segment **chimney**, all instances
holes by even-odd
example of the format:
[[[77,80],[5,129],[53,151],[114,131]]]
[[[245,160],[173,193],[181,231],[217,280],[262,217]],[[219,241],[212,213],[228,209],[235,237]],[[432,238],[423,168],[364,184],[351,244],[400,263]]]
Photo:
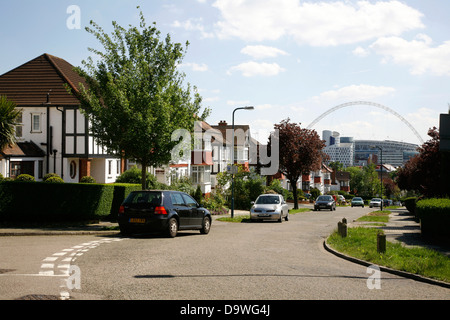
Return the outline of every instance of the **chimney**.
[[[227,126],[227,122],[223,120],[224,121],[220,121],[219,123],[219,126]]]

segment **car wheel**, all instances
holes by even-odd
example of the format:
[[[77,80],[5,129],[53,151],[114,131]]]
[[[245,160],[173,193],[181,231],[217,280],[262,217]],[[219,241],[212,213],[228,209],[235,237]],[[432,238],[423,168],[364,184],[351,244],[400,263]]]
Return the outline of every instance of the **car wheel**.
[[[205,217],[203,220],[202,227],[200,230],[200,233],[204,234],[208,234],[210,230],[211,226],[211,221],[209,217]]]
[[[168,223],[167,235],[172,238],[176,237],[178,230],[178,223],[176,219],[175,218],[171,218]]]

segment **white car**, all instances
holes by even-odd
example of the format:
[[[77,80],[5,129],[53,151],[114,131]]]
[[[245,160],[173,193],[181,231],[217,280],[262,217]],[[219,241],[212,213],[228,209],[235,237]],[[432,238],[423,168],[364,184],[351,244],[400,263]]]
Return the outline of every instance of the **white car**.
[[[375,207],[381,207],[381,201],[383,201],[379,198],[374,198],[370,201],[369,206],[370,208]]]
[[[265,194],[258,196],[255,202],[252,202],[252,207],[250,211],[250,221],[265,220],[275,220],[281,223],[283,218],[288,222],[289,216],[289,211],[288,206],[284,199],[282,195],[276,194]]]

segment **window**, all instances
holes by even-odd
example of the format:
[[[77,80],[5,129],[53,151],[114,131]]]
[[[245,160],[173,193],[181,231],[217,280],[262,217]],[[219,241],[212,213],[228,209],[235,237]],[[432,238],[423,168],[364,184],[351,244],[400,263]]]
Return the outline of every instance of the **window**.
[[[171,193],[171,195],[172,205],[177,206],[185,206],[185,204],[183,200],[182,195],[179,193]]]
[[[116,170],[116,174],[119,175],[120,173],[120,166],[121,168],[120,163],[121,160],[116,160],[116,166],[117,166]]]
[[[210,183],[211,181],[211,166],[192,166],[192,174],[191,176],[193,184]]]
[[[193,207],[193,208],[197,207],[197,203],[193,198],[186,194],[182,194],[182,196],[185,202],[188,207]]]
[[[41,132],[41,115],[39,114],[34,113],[32,114],[31,115],[32,119],[31,128],[31,132]]]
[[[74,179],[76,176],[77,172],[77,168],[76,163],[75,161],[71,161],[70,164],[70,175],[71,179]]]
[[[18,116],[16,120],[17,124],[17,126],[15,126],[15,136],[18,138],[22,138],[23,136],[22,125],[23,127],[22,113],[22,111]]]
[[[109,160],[108,163],[108,174],[111,175],[112,173],[112,160]]]

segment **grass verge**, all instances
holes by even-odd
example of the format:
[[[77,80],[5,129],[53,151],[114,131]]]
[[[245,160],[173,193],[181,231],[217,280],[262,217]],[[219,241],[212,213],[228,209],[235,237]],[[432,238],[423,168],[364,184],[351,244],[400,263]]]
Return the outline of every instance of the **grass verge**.
[[[387,210],[382,210],[384,211],[379,210],[370,213],[357,219],[356,221],[363,222],[368,222],[387,223],[389,220],[389,214],[391,214],[391,211]]]
[[[450,258],[440,253],[430,249],[422,248],[407,248],[398,243],[386,242],[386,251],[383,255],[377,252],[377,245],[376,241],[379,230],[375,228],[356,227],[354,228],[348,228],[348,237],[342,238],[336,231],[327,239],[327,244],[334,249],[347,255],[379,265],[388,267],[394,269],[416,274],[446,282],[450,282]]]

